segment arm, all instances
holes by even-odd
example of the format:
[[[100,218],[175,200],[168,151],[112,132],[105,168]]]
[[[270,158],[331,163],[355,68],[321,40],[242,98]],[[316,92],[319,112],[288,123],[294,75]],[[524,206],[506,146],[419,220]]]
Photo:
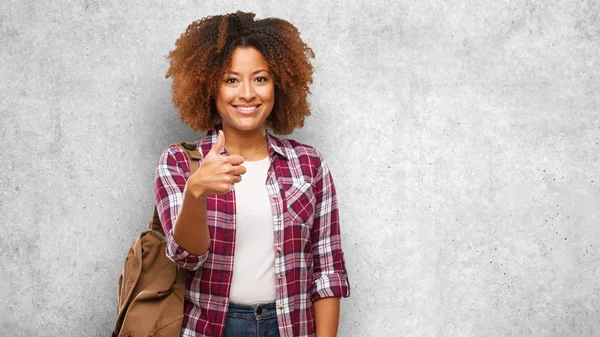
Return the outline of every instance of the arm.
[[[168,147],[162,154],[157,165],[155,187],[155,198],[157,209],[167,243],[166,254],[177,266],[190,270],[197,270],[207,258],[210,238],[206,221],[206,201],[205,197],[192,193],[186,187],[188,177],[184,173],[184,164],[189,173],[189,165],[183,150],[175,147]]]
[[[311,236],[313,244],[312,252],[313,258],[313,282],[311,297],[314,303],[315,319],[317,337],[336,336],[339,322],[340,308],[340,298],[350,296],[350,288],[342,250],[336,192],[332,177],[326,164],[319,155],[319,165],[314,184],[315,198],[315,213]]]
[[[207,224],[206,195],[195,194],[186,187],[184,191],[183,203],[176,222],[173,235],[175,241],[179,243],[182,248],[187,250],[192,254],[199,255],[204,253],[209,249],[210,243],[210,235]]]
[[[316,330],[316,337],[336,337],[339,323],[340,311],[340,306],[341,302],[339,297],[329,297],[320,299],[314,303],[314,307]]]
[[[198,270],[208,256],[210,244],[210,234],[207,223],[206,195],[226,194],[234,183],[238,183],[246,170],[243,165],[244,157],[237,155],[221,156],[219,151],[223,148],[225,141],[224,133],[220,130],[217,139],[210,151],[201,161],[197,170],[190,176],[189,171],[189,164],[183,150],[176,146],[167,148],[160,157],[156,172],[155,196],[157,209],[167,241],[166,255],[177,265],[188,270]]]

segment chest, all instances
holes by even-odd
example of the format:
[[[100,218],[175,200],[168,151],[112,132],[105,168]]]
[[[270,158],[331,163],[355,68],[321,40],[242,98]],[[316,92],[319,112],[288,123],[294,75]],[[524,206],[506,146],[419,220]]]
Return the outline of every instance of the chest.
[[[271,222],[274,236],[275,249],[279,252],[288,253],[303,251],[309,251],[311,246],[311,229],[314,221],[315,197],[311,172],[300,164],[273,160],[259,168],[247,169],[248,176],[243,176],[243,183],[224,194],[207,197],[207,220],[211,237],[211,251],[221,255],[231,255],[237,235],[242,235],[249,229],[246,225],[238,231],[238,217],[243,217],[246,224],[248,219],[255,219],[263,224]]]

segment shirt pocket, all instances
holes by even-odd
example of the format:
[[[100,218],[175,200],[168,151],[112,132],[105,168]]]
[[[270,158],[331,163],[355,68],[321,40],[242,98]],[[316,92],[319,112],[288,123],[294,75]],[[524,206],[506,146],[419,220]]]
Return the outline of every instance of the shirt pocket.
[[[288,227],[288,234],[291,229],[292,237],[298,238],[303,242],[305,246],[311,242],[311,232],[314,216],[314,204],[315,200],[311,183],[302,180],[291,184],[283,185],[284,189],[284,194],[286,205],[286,227]]]
[[[285,193],[285,198],[287,206],[287,212],[292,220],[296,223],[301,223],[309,226],[312,222],[314,207],[314,197],[311,183],[310,183],[303,180],[289,185],[284,185]]]

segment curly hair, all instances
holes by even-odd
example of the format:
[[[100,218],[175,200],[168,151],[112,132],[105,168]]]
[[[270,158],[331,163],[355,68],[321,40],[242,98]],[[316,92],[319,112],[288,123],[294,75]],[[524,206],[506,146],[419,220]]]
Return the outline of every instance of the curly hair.
[[[196,131],[205,131],[213,129],[221,122],[215,103],[215,99],[222,77],[230,69],[233,52],[239,47],[246,48],[251,47],[257,49],[267,61],[274,79],[275,99],[273,110],[267,119],[267,126],[278,134],[291,134],[296,127],[303,127],[305,118],[311,114],[307,99],[310,92],[309,86],[312,82],[313,68],[309,58],[314,58],[314,52],[301,39],[298,29],[287,21],[275,18],[254,20],[255,14],[238,11],[231,14],[206,17],[191,23],[175,43],[176,47],[169,53],[170,67],[165,78],[172,77],[173,103],[178,108],[181,119]]]

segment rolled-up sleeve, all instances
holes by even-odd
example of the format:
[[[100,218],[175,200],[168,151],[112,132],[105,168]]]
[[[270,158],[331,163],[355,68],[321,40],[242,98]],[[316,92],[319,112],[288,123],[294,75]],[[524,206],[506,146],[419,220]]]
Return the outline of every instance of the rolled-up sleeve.
[[[313,244],[312,250],[313,260],[313,273],[311,295],[313,302],[321,298],[330,297],[350,297],[350,286],[341,243],[340,228],[335,186],[331,175],[325,162],[319,154],[320,161],[314,184],[315,198],[315,207],[314,222],[312,228],[311,237]]]
[[[162,226],[166,241],[166,256],[170,259],[178,266],[190,270],[197,270],[204,262],[208,256],[209,250],[201,255],[195,255],[191,254],[177,244],[173,237],[173,229],[183,201],[183,193],[189,174],[189,165],[185,154],[182,149],[177,146],[170,146],[164,150],[160,157],[156,167],[155,184],[154,191],[157,210]]]

